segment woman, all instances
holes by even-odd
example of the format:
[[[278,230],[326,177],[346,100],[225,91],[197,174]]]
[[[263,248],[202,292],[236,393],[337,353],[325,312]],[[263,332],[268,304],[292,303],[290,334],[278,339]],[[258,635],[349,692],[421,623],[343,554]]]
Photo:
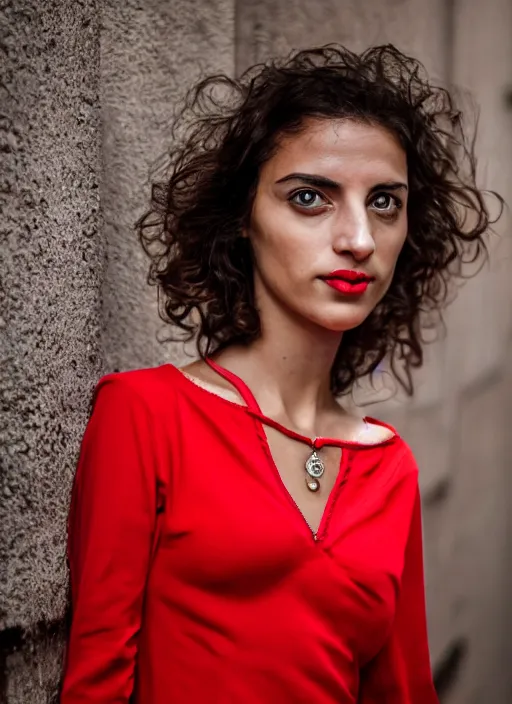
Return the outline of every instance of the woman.
[[[150,282],[158,284],[163,318],[197,339],[199,360],[181,369],[169,365],[105,375],[95,389],[93,411],[83,439],[70,513],[69,540],[73,614],[61,702],[168,704],[211,702],[222,704],[434,704],[437,700],[432,682],[426,633],[420,509],[416,463],[408,447],[392,427],[371,418],[359,419],[343,409],[338,398],[388,358],[396,378],[411,392],[410,368],[421,364],[420,313],[441,309],[450,275],[465,256],[480,258],[491,218],[474,180],[474,156],[465,141],[449,94],[429,84],[418,63],[387,45],[357,55],[336,46],[300,52],[284,62],[254,67],[238,81],[219,76],[203,81],[192,94],[183,116],[193,117],[185,144],[172,155],[168,181],[154,187],[151,211],[138,223],[141,240],[151,259]]]

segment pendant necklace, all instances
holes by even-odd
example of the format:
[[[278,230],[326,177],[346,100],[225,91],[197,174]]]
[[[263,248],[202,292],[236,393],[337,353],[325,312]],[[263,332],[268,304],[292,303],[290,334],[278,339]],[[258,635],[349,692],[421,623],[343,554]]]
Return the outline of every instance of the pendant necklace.
[[[305,464],[306,476],[306,484],[308,489],[312,492],[317,492],[320,488],[320,484],[319,480],[325,472],[325,466],[318,454],[315,445],[316,437],[312,445],[312,452]]]
[[[306,475],[305,479],[307,487],[311,492],[318,492],[320,488],[320,479],[323,475],[325,471],[325,466],[322,460],[317,453],[316,442],[319,438],[315,438],[312,443],[312,451],[305,464]],[[356,438],[356,442],[359,442],[362,434],[368,432],[370,427],[365,417],[363,418],[364,426]]]

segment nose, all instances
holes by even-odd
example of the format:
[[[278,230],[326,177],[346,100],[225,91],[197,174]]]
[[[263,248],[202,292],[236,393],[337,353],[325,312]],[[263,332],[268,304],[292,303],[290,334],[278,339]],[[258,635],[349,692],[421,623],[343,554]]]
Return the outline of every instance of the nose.
[[[366,207],[363,207],[353,204],[342,209],[334,225],[333,242],[333,250],[340,255],[350,255],[356,262],[361,262],[367,259],[375,251],[375,242],[373,238],[371,227]]]

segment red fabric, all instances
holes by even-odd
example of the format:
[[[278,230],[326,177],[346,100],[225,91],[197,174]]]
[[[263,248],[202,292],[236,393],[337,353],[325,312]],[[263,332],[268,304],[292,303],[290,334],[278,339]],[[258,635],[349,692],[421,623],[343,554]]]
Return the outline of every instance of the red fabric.
[[[198,387],[170,364],[103,376],[96,388],[93,411],[83,438],[69,517],[69,547],[73,612],[61,704],[127,704],[131,697],[138,704],[437,704],[430,671],[425,618],[420,507],[416,465],[409,449],[399,436],[373,447],[335,441],[343,448],[340,476],[330,496],[316,541],[273,467],[258,410],[240,406]]]

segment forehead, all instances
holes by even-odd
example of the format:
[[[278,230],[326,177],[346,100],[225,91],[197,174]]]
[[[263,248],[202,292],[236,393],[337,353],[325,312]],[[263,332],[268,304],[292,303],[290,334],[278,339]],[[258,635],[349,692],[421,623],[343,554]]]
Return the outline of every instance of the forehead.
[[[386,181],[392,179],[406,181],[407,173],[407,165],[406,154],[397,137],[389,130],[379,125],[348,119],[309,119],[299,133],[284,136],[279,139],[275,152],[262,169],[262,176],[278,179],[292,172],[303,172],[323,175],[342,182],[353,176]]]

